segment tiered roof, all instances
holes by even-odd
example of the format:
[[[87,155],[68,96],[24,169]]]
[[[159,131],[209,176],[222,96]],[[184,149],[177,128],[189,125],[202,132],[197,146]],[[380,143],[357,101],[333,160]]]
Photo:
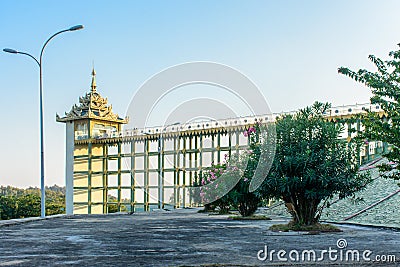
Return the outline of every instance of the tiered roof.
[[[112,105],[108,105],[107,106],[108,102],[107,98],[103,98],[96,90],[96,73],[94,69],[92,71],[92,77],[91,88],[90,92],[86,93],[85,96],[79,98],[79,105],[76,104],[72,106],[71,110],[69,112],[65,112],[65,116],[61,117],[56,113],[56,122],[64,122],[77,120],[84,119],[96,119],[105,121],[116,122],[126,124],[128,121],[128,117],[120,118],[117,114],[112,112]]]

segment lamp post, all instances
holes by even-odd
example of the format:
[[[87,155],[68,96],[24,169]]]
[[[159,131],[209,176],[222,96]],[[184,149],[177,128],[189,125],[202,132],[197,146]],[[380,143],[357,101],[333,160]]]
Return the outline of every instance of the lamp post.
[[[41,174],[41,216],[43,219],[46,215],[45,208],[45,194],[44,171],[44,138],[43,133],[44,135],[43,124],[43,99],[42,66],[42,58],[44,50],[47,45],[51,39],[60,34],[66,32],[70,31],[74,31],[83,29],[83,25],[77,25],[67,29],[57,32],[47,39],[42,48],[40,54],[39,61],[35,57],[28,53],[19,51],[12,49],[6,48],[2,50],[5,52],[15,54],[19,54],[28,56],[34,60],[38,64],[39,68],[39,102],[40,124],[40,154],[41,170],[40,168]]]

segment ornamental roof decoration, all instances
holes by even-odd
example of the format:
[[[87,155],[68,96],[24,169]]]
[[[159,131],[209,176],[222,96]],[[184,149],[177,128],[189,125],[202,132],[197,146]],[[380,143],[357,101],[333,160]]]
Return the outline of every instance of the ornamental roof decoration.
[[[119,117],[118,114],[113,113],[112,109],[112,105],[108,105],[108,99],[103,97],[97,92],[96,87],[96,78],[95,80],[96,73],[93,68],[92,73],[91,91],[85,94],[85,96],[79,98],[79,105],[74,104],[69,112],[65,112],[65,116],[61,117],[56,113],[56,122],[63,122],[72,121],[80,119],[96,119],[106,121],[116,122],[125,124],[128,123],[128,117],[122,118]]]

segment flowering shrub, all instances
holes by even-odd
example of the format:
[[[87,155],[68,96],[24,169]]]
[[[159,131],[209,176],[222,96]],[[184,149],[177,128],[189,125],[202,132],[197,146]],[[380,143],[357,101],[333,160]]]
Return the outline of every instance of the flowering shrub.
[[[243,134],[246,138],[247,137],[251,136],[251,134],[256,134],[257,132],[256,128],[254,127],[250,127],[249,129],[244,131]]]
[[[242,216],[250,216],[256,211],[258,206],[262,199],[263,194],[254,189],[250,190],[255,173],[260,160],[261,151],[271,151],[261,144],[265,137],[261,132],[261,126],[257,124],[242,133],[249,139],[249,148],[239,153],[235,153],[229,156],[225,155],[225,163],[213,164],[210,169],[204,171],[199,174],[193,188],[191,189],[192,199],[196,202],[203,203],[206,211],[218,209],[220,213],[227,213],[233,208],[238,210]],[[264,178],[266,174],[261,174],[260,178]],[[256,188],[259,186],[252,186]]]
[[[217,206],[219,209],[219,213],[224,214],[229,213],[231,206],[231,202],[229,194],[225,194],[226,191],[224,183],[218,179],[225,173],[227,168],[226,163],[214,165],[212,165],[210,169],[201,173],[198,177],[198,184],[201,185],[198,194],[200,197],[200,202],[205,203],[205,211],[214,210]]]
[[[260,125],[248,128],[243,134],[249,138],[250,148],[239,154],[235,153],[230,156],[226,155],[224,163],[214,165],[209,169],[199,174],[196,185],[198,185],[196,193],[196,186],[192,193],[195,201],[205,204],[205,210],[213,210],[218,207],[220,213],[228,213],[231,208],[237,209],[242,216],[251,216],[257,209],[258,205],[261,201],[261,196],[256,192],[250,192],[249,187],[253,176],[257,166],[260,155],[260,147],[259,143],[260,135]]]
[[[252,192],[249,191],[250,184],[258,164],[259,158],[261,153],[260,144],[259,145],[261,131],[259,123],[254,126],[250,128],[242,134],[249,138],[249,149],[244,151],[236,160],[232,158],[232,160],[237,162],[231,162],[232,165],[246,164],[242,177],[234,188],[230,193],[230,197],[233,204],[238,210],[242,216],[250,216],[257,210],[258,206],[261,201],[261,196],[256,192],[258,191]]]

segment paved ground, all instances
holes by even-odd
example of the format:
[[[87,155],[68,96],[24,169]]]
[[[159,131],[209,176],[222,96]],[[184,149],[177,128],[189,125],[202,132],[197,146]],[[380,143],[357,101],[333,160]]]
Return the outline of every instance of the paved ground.
[[[293,232],[285,233],[277,233],[267,230],[270,225],[286,221],[275,217],[273,221],[238,221],[228,220],[226,216],[209,216],[190,209],[167,212],[154,212],[150,214],[118,215],[103,215],[60,217],[47,220],[37,220],[11,225],[0,225],[0,266],[53,266],[60,265],[97,266],[250,266],[282,265],[286,262],[279,261],[275,252],[272,260],[260,261],[257,257],[258,252],[267,246],[268,254],[273,250],[285,250],[287,254],[281,256],[289,259],[289,263],[303,266],[310,264],[319,265],[354,266],[396,266],[396,263],[381,263],[346,261],[345,257],[349,250],[358,250],[362,259],[363,250],[371,250],[372,254],[367,256],[372,260],[377,255],[396,255],[398,267],[400,264],[400,231],[364,227],[340,226],[343,232],[316,235]],[[331,258],[338,257],[337,261],[330,261],[328,253],[323,254],[324,261],[320,262],[307,261],[308,254],[305,250],[315,250],[317,258],[321,256],[321,251],[331,249]],[[290,260],[288,255],[292,249],[299,253],[300,262],[296,263]],[[337,245],[338,239],[346,239],[347,247],[339,249]],[[292,258],[296,258],[296,252],[291,253]],[[306,261],[300,261],[303,253]],[[260,253],[259,257],[264,257],[264,253]],[[344,256],[340,262],[340,254]]]

